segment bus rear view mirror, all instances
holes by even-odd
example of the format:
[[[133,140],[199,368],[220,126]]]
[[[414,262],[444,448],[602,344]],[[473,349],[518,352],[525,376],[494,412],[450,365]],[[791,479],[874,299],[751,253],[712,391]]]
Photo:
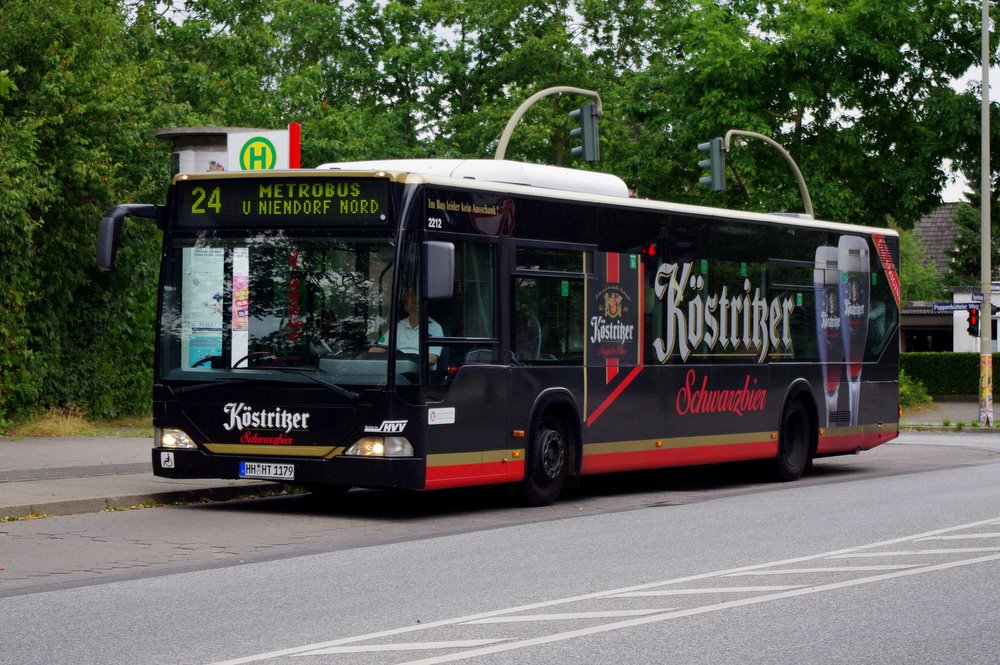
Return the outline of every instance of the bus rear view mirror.
[[[126,216],[130,216],[153,219],[161,226],[163,214],[161,206],[144,204],[122,204],[114,207],[101,219],[97,239],[97,267],[102,270],[109,270],[113,269],[121,232],[122,224]]]
[[[432,300],[450,299],[453,295],[454,269],[454,246],[452,242],[434,241],[424,241],[424,260],[426,281],[425,285],[425,298]]]

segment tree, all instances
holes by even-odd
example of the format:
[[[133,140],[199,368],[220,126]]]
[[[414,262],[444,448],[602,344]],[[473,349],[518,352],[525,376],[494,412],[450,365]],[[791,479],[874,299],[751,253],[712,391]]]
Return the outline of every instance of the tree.
[[[949,271],[946,280],[950,286],[977,286],[981,284],[981,213],[978,207],[970,204],[962,203],[957,206],[954,219],[957,231],[954,250],[951,257]],[[991,233],[991,264],[993,281],[1000,279],[1000,226],[993,219]],[[972,198],[979,199],[978,189]]]
[[[941,299],[945,296],[944,277],[929,256],[918,229],[900,231],[900,278],[903,301],[932,301]]]
[[[77,403],[94,415],[148,410],[149,347],[151,349],[157,242],[150,232],[132,239],[122,257],[125,275],[111,281],[97,274],[92,256],[98,218],[116,201],[163,195],[169,161],[151,131],[165,121],[175,108],[157,95],[156,81],[131,59],[122,11],[103,0],[51,0],[43,13],[28,0],[9,0],[0,7],[0,61],[15,63],[0,103],[0,181],[4,182],[4,201],[0,206],[0,266],[4,287],[0,292],[3,345],[0,393],[0,423],[39,408]]]
[[[646,194],[681,200],[707,200],[710,195],[689,185],[697,181],[695,144],[734,128],[766,133],[790,150],[805,175],[819,217],[885,226],[891,218],[906,229],[936,204],[944,181],[942,158],[955,155],[957,143],[944,137],[966,134],[944,110],[967,110],[970,94],[955,92],[949,84],[978,59],[978,4],[962,1],[904,3],[862,0],[782,2],[680,3],[654,17],[659,24],[649,52],[650,65],[623,80],[641,159],[628,158],[624,165]],[[748,144],[729,153],[731,192],[711,199],[735,207],[763,210],[802,210],[798,192],[784,162],[768,147]]]

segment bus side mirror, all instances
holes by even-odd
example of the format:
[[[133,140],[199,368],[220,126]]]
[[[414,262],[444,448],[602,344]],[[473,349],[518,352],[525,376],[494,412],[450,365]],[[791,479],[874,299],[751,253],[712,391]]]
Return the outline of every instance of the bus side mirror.
[[[455,252],[454,244],[450,242],[436,241],[424,241],[424,256],[425,276],[424,293],[426,298],[430,300],[450,299],[453,295]]]
[[[157,220],[158,227],[162,222],[163,216],[163,210],[161,206],[142,204],[122,204],[114,207],[101,219],[98,232],[97,245],[97,267],[102,270],[109,270],[113,269],[121,232],[122,224],[126,216],[132,216]]]

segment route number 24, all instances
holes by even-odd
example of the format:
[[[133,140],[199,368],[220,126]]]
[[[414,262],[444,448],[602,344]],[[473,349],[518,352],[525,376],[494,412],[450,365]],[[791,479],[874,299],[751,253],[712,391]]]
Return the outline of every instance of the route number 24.
[[[191,214],[202,214],[206,213],[206,208],[213,210],[217,214],[221,212],[221,196],[219,187],[213,187],[209,193],[202,187],[196,187],[192,189],[192,194],[194,198],[191,208]]]

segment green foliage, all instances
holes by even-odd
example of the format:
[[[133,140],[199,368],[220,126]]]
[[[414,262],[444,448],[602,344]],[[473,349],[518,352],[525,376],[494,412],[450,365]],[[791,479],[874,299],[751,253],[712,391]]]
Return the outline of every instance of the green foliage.
[[[980,207],[962,203],[957,206],[954,219],[957,231],[955,246],[950,263],[950,270],[946,280],[953,286],[981,285],[981,232],[982,224]],[[996,281],[1000,276],[1000,225],[992,218],[990,235],[991,241],[991,256],[992,280]],[[978,189],[973,198],[979,198]]]
[[[934,352],[913,352],[901,354],[901,373],[905,373],[913,380],[923,384],[932,395],[970,395],[979,393],[980,357],[978,353]],[[998,373],[994,370],[993,379],[994,385],[993,390],[995,395],[997,390]],[[998,355],[994,353],[993,360],[994,367],[998,367]]]
[[[667,158],[635,164],[649,178],[664,184],[643,183],[642,190],[660,197],[683,198],[675,183],[695,183],[696,144],[734,128],[768,134],[793,154],[806,177],[818,217],[885,226],[893,218],[905,229],[936,204],[944,179],[940,158],[953,155],[956,145],[940,138],[950,119],[938,114],[936,107],[957,108],[968,97],[953,91],[947,83],[976,59],[975,7],[963,2],[903,4],[888,1],[852,0],[837,3],[803,0],[778,3],[682,3],[660,22],[673,28],[664,31],[650,57],[654,65],[632,77],[634,104],[641,108],[643,139],[657,143],[658,131],[664,138],[655,151]],[[772,148],[750,141],[744,146],[733,145],[729,155],[730,191],[716,200],[734,207],[768,210],[802,210],[802,203],[788,168]],[[695,191],[687,197],[705,199],[709,194]],[[947,35],[949,48],[943,49],[937,40]]]
[[[15,91],[17,88],[13,81],[10,78],[8,68],[0,71],[0,97],[7,96],[11,91]]]
[[[0,62],[16,62],[7,94],[0,99],[0,177],[5,195],[0,203],[0,247],[3,290],[0,294],[0,371],[0,427],[16,417],[52,406],[78,404],[94,415],[106,416],[149,409],[148,367],[152,336],[156,244],[152,236],[133,242],[125,261],[122,282],[109,284],[94,268],[93,251],[97,220],[116,201],[163,195],[167,162],[161,146],[153,144],[152,130],[166,120],[172,106],[143,96],[156,85],[133,57],[123,38],[126,23],[119,9],[102,0],[52,0],[43,12],[28,0],[11,0],[0,6]]]
[[[899,380],[899,386],[900,406],[905,409],[932,403],[932,399],[923,383],[910,377],[906,372],[901,370]]]
[[[940,274],[935,263],[930,259],[918,229],[900,231],[900,280],[902,287],[902,301],[931,301],[943,299],[946,294],[944,283],[944,276]]]

